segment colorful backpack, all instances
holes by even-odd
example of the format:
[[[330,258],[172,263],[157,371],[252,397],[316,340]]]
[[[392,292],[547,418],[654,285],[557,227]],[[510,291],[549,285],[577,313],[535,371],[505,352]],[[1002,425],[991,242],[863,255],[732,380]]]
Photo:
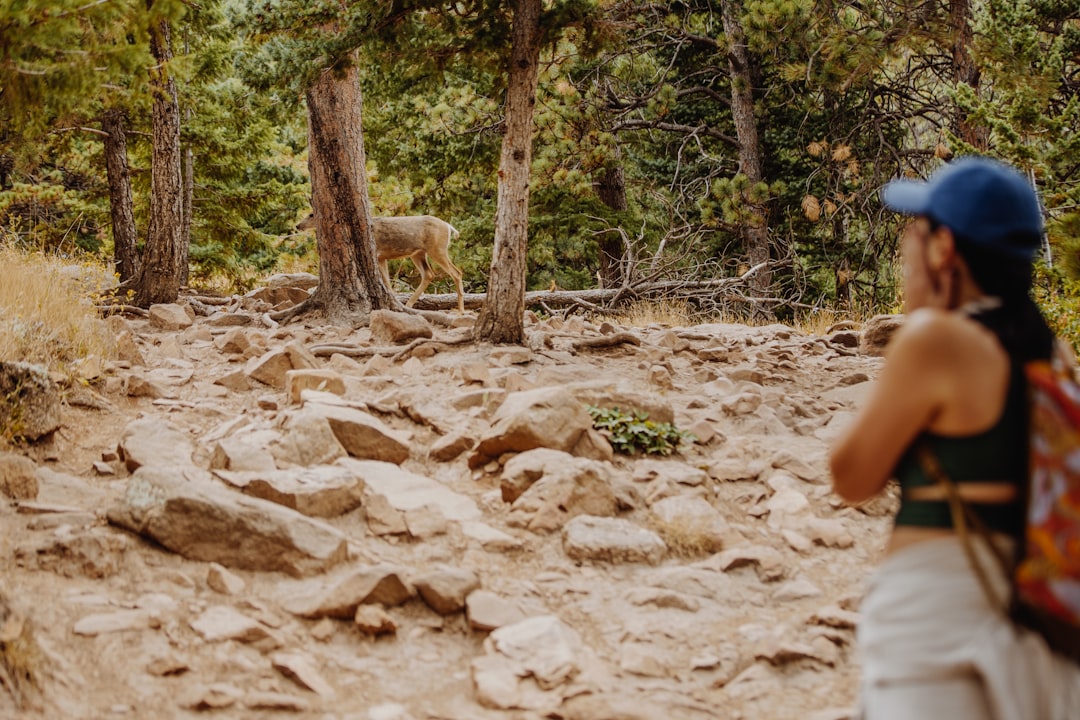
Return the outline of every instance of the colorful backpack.
[[[1060,353],[1052,361],[1030,362],[1024,366],[1029,388],[1030,428],[1029,441],[1030,466],[1025,545],[1013,575],[1015,585],[1014,614],[1021,623],[1041,632],[1053,648],[1080,660],[1080,387],[1073,378],[1069,361]]]
[[[1025,363],[1029,400],[1029,481],[1024,538],[1015,562],[990,540],[984,524],[961,499],[955,484],[945,473],[928,445],[920,446],[920,461],[926,473],[946,489],[955,528],[962,540],[971,563],[992,604],[1004,605],[1013,620],[1040,633],[1053,650],[1080,662],[1080,391],[1068,351],[1059,346],[1052,360]],[[972,549],[969,528],[976,530],[987,542],[1012,584],[1011,599],[1002,603]]]

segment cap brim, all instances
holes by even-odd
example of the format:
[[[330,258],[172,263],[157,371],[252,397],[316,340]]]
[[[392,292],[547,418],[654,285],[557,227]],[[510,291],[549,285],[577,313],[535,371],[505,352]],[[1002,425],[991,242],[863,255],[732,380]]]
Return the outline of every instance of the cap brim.
[[[889,209],[899,213],[910,215],[917,215],[925,213],[929,205],[930,194],[927,183],[908,180],[894,180],[883,187],[881,193],[882,202]]]

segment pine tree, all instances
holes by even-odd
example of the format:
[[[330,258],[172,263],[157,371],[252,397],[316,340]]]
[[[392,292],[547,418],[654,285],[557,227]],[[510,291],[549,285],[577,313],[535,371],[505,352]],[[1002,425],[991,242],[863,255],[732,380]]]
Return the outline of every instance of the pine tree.
[[[187,251],[182,244],[183,212],[179,105],[175,78],[170,66],[173,57],[172,42],[172,19],[160,11],[168,9],[161,0],[146,0],[149,13],[151,53],[156,63],[150,69],[150,88],[152,95],[153,149],[150,220],[146,244],[138,274],[132,284],[134,305],[147,308],[154,303],[174,303],[179,296],[180,282],[186,265]]]

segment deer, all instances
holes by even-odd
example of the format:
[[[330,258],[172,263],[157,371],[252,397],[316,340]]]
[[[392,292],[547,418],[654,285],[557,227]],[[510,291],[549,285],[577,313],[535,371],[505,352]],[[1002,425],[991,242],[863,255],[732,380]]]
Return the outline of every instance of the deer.
[[[376,248],[376,256],[386,287],[392,287],[388,267],[388,260],[410,258],[420,273],[420,282],[405,305],[411,308],[436,275],[427,258],[434,260],[455,282],[458,312],[464,312],[464,296],[461,270],[451,261],[448,252],[449,242],[460,235],[459,231],[447,222],[434,216],[424,215],[420,216],[392,216],[371,218]],[[315,221],[313,213],[296,225],[296,229],[301,231],[315,228]]]

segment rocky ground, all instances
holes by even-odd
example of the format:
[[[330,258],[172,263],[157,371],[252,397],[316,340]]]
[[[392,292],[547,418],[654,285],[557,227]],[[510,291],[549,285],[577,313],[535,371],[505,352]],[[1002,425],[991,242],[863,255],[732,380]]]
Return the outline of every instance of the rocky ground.
[[[110,317],[121,359],[81,368],[87,382],[64,389],[58,431],[0,455],[2,593],[0,613],[0,718],[317,718],[321,720],[692,720],[710,718],[845,719],[854,705],[858,670],[853,638],[863,586],[882,549],[894,498],[848,508],[829,489],[826,449],[879,367],[880,358],[859,350],[857,330],[815,337],[781,325],[628,328],[559,318],[528,323],[529,347],[491,347],[464,342],[471,314],[441,324],[384,312],[360,330],[305,324],[274,326],[264,311],[301,295],[293,288],[273,286],[214,308],[199,302],[154,308],[148,317]],[[585,405],[641,410],[695,434],[696,440],[671,456],[620,455],[592,427]]]

